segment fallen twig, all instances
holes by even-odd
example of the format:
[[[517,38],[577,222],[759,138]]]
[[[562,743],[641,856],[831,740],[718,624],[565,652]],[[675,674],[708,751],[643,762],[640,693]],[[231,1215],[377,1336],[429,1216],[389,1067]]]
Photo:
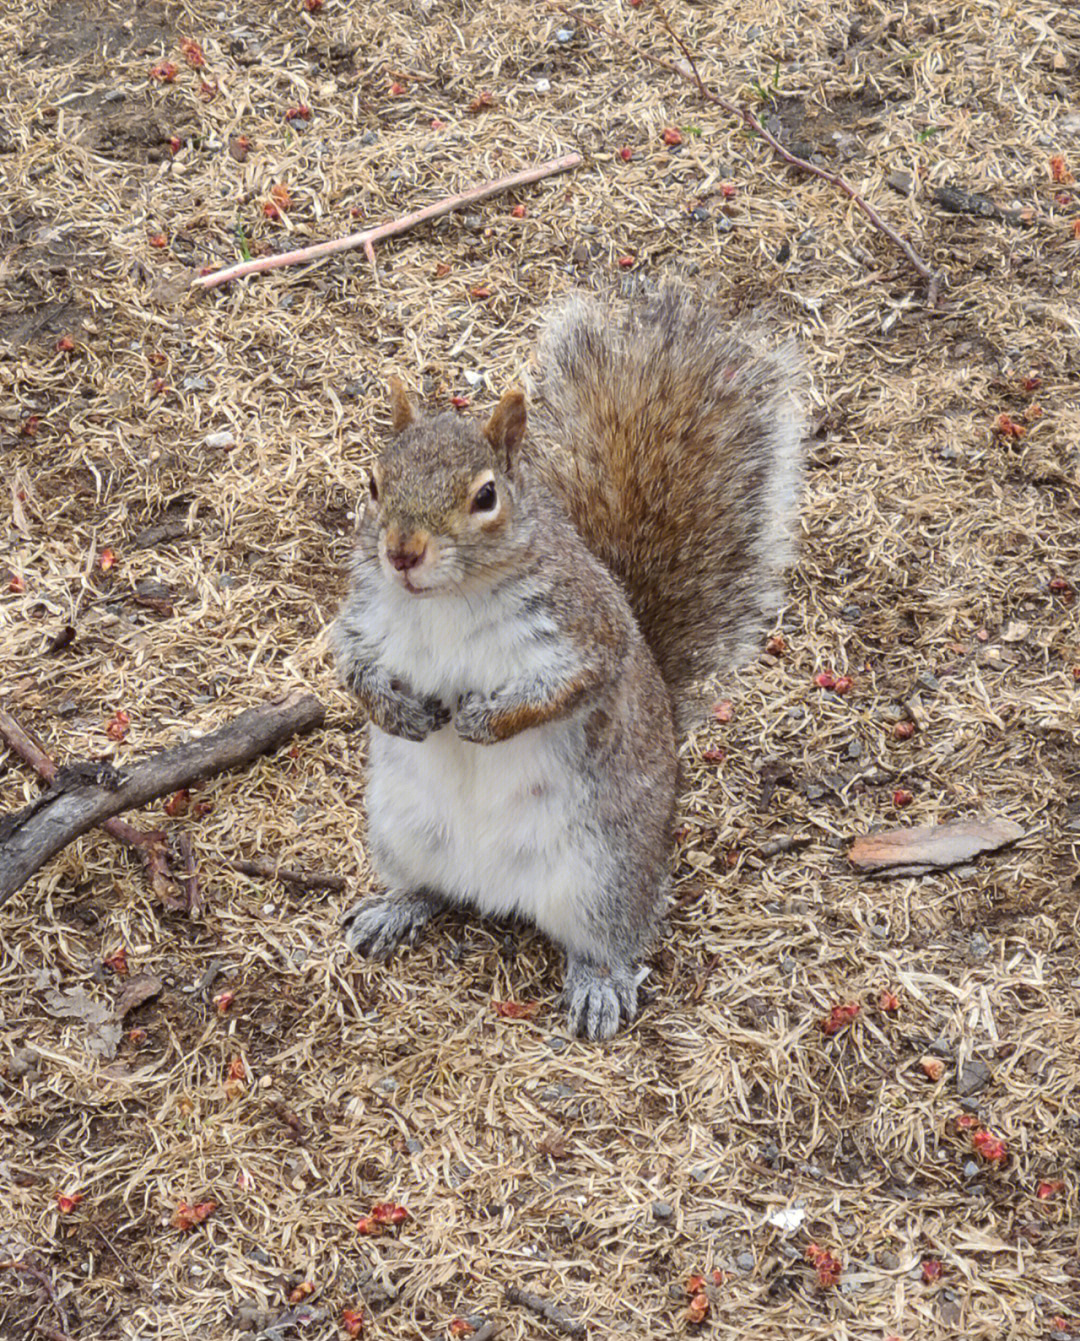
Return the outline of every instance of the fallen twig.
[[[193,285],[206,289],[249,275],[304,262],[316,260],[361,246],[374,265],[374,243],[407,231],[418,224],[516,187],[528,184],[577,167],[584,161],[580,154],[572,153],[487,183],[482,183],[459,194],[447,197],[410,214],[345,237],[280,254],[243,262],[195,279]]]
[[[121,819],[115,817],[104,821],[101,827],[120,843],[136,851],[146,867],[153,893],[165,901],[171,896],[172,876],[169,868],[165,836],[161,831],[146,831],[138,830]],[[47,782],[53,782],[60,768],[47,753],[39,739],[5,710],[0,709],[0,738]]]
[[[932,198],[942,209],[955,214],[964,214],[1003,221],[1016,228],[1031,224],[1034,220],[1034,212],[1030,210],[1001,208],[985,195],[967,192],[954,186],[944,185],[933,189]]]
[[[872,224],[900,249],[921,277],[928,281],[927,304],[932,307],[936,305],[939,291],[945,281],[944,275],[927,264],[907,241],[880,216],[847,180],[791,153],[761,122],[752,112],[717,94],[706,86],[687,47],[662,13],[661,19],[667,31],[683,52],[690,69],[689,73],[678,65],[643,49],[623,34],[606,24],[582,16],[563,3],[555,3],[554,7],[576,22],[626,46],[640,57],[667,71],[696,84],[701,96],[741,121],[763,139],[784,162],[797,170],[823,179],[844,193]]]
[[[516,1287],[511,1286],[505,1291],[508,1302],[522,1307],[542,1318],[557,1330],[574,1337],[583,1338],[588,1334],[584,1324],[569,1315],[559,1307],[540,1296],[529,1293]]]
[[[800,835],[785,835],[762,844],[758,849],[758,855],[763,858],[768,858],[786,852],[796,850],[810,844],[813,840],[810,836]]]
[[[120,771],[107,764],[84,764],[59,770],[49,791],[18,813],[0,819],[0,906],[40,868],[75,838],[118,813],[193,784],[205,778],[248,763],[264,753],[271,752],[295,734],[321,726],[326,712],[322,704],[312,695],[296,693],[281,701],[249,710],[216,731],[191,742],[162,752]]]
[[[184,892],[184,906],[189,913],[194,914],[201,912],[203,906],[193,845],[189,834],[185,832],[180,834],[179,841],[180,852],[184,865],[184,874],[182,880]]]
[[[347,888],[347,880],[339,875],[321,872],[305,872],[278,866],[273,861],[236,859],[226,862],[229,867],[243,874],[258,878],[275,880],[305,888],[324,888],[340,892]]]

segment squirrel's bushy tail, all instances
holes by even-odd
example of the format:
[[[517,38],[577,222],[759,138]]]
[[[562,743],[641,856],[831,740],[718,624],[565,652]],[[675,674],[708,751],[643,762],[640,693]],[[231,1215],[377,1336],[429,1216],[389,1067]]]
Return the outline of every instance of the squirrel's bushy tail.
[[[794,516],[800,484],[804,418],[799,402],[802,375],[792,346],[772,352],[751,337],[733,332],[706,301],[670,283],[642,302],[607,306],[587,297],[574,297],[551,318],[541,336],[530,384],[530,430],[538,471],[564,501],[583,540],[620,580],[685,724],[691,684],[734,664],[753,644],[782,598],[781,572],[791,559]]]

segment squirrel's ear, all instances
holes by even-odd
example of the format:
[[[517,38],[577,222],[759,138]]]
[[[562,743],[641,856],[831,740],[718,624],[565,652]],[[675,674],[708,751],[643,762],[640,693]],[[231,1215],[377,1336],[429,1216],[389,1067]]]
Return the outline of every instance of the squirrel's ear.
[[[527,416],[524,393],[518,388],[505,393],[498,404],[484,430],[486,437],[505,467],[509,469],[513,456],[524,437]]]
[[[404,384],[396,377],[390,377],[388,384],[390,393],[393,431],[398,434],[413,423],[416,417],[416,408]]]

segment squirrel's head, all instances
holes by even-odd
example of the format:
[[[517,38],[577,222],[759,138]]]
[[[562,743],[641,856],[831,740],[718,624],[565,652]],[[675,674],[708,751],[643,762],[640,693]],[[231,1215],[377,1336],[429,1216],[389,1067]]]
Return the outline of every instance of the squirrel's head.
[[[418,411],[401,382],[392,378],[390,385],[394,438],[373,466],[369,484],[369,499],[362,528],[370,558],[376,558],[386,578],[415,596],[457,590],[470,575],[497,569],[512,547],[515,508],[514,463],[526,424],[525,398],[519,389],[505,393],[486,425],[456,412],[428,416]]]

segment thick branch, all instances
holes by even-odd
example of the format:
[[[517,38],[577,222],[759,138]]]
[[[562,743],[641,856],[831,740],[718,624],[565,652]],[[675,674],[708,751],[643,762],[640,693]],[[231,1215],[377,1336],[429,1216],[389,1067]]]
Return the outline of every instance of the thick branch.
[[[108,765],[81,765],[58,772],[52,790],[16,814],[6,817],[0,824],[0,906],[43,865],[83,832],[119,813],[251,761],[264,753],[270,753],[295,734],[317,728],[324,721],[325,709],[316,697],[298,692],[277,703],[251,709],[207,736],[162,752],[120,771]]]
[[[135,828],[118,818],[111,818],[103,822],[101,827],[120,843],[136,851],[145,865],[154,892],[165,898],[171,885],[164,834],[159,831],[146,832]],[[60,770],[35,734],[21,725],[13,716],[0,707],[0,738],[44,779],[51,784]]]
[[[929,282],[928,300],[933,306],[944,277],[923,261],[913,247],[880,216],[847,180],[791,153],[775,136],[770,133],[752,112],[715,93],[705,85],[685,44],[662,15],[664,26],[683,52],[690,68],[690,72],[671,62],[641,48],[623,34],[606,24],[586,18],[562,3],[556,3],[554,7],[584,26],[626,46],[637,55],[663,69],[695,84],[703,97],[742,122],[763,139],[784,162],[797,170],[823,179],[844,193],[872,224],[898,247],[921,277]]]
[[[193,282],[195,286],[208,289],[241,277],[299,263],[316,260],[351,249],[363,247],[370,260],[374,260],[374,243],[406,231],[418,224],[516,187],[528,184],[577,167],[583,162],[581,154],[573,153],[495,180],[474,186],[460,194],[445,198],[403,217],[351,235],[289,252],[240,263],[207,275],[197,277]]]

